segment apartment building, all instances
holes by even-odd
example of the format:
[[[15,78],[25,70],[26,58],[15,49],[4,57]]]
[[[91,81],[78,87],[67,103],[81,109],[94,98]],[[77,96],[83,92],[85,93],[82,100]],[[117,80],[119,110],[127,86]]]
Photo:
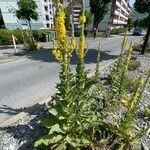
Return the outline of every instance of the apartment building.
[[[113,1],[109,4],[108,5],[109,9],[107,13],[104,18],[99,25],[98,29],[101,31],[105,31],[109,28],[113,28],[115,27],[117,28],[127,24],[128,19],[130,11],[130,8],[128,0],[111,0]]]
[[[130,0],[112,0],[108,5],[108,11],[105,16],[103,20],[100,23],[98,27],[98,30],[102,31],[106,31],[108,28],[112,28],[116,27],[117,28],[121,26],[126,25],[128,20],[130,10],[129,1]],[[72,16],[73,22],[75,26],[79,26],[79,18],[81,10],[81,1],[79,0],[64,0],[64,5],[65,3],[68,7],[69,3],[72,11]],[[87,10],[90,10],[90,8],[89,4],[90,0],[86,0],[85,2],[85,6]],[[92,25],[91,26],[90,24],[89,29],[92,29]]]
[[[31,23],[32,28],[35,29],[44,29],[48,28],[49,29],[53,29],[54,27],[54,21],[55,9],[53,5],[52,0],[35,0],[36,3],[38,7],[37,11],[39,15],[38,20],[36,21],[32,20]],[[11,29],[18,29],[16,28],[26,29],[28,28],[28,24],[26,20],[24,19],[18,20],[18,19],[15,15],[15,10],[19,9],[18,8],[17,3],[18,0],[0,0],[0,7],[2,14],[4,22],[6,28]]]

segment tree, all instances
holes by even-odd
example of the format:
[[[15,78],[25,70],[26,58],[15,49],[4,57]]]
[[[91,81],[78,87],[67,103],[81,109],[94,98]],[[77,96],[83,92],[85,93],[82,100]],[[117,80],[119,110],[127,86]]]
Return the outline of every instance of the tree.
[[[110,1],[112,0],[90,0],[90,4],[91,12],[94,16],[93,29],[96,28],[96,30],[99,24],[103,19],[108,10],[108,3],[112,2]]]
[[[88,27],[86,26],[93,22],[93,17],[92,13],[86,10],[85,9],[85,14],[86,18],[85,27]]]
[[[0,28],[4,28],[4,22],[1,10],[0,8]]]
[[[139,19],[136,19],[133,24],[135,26],[133,27],[138,27],[139,23]]]
[[[146,49],[146,45],[147,46],[150,34],[150,1],[148,0],[136,0],[134,4],[134,6],[137,12],[138,11],[140,13],[148,13],[148,17],[144,19],[146,20],[143,22],[143,25],[147,27],[148,29],[147,30],[147,34],[146,32],[145,38],[142,49],[141,54],[144,54]]]
[[[132,17],[130,16],[128,19],[127,25],[128,27],[129,32],[131,30],[131,26],[132,28],[133,26],[134,21]]]
[[[26,19],[28,22],[30,32],[31,34],[31,20],[33,20],[37,21],[38,19],[38,12],[37,14],[36,10],[38,7],[35,1],[33,0],[20,0],[17,2],[18,8],[17,12],[16,10],[16,15],[18,19]]]

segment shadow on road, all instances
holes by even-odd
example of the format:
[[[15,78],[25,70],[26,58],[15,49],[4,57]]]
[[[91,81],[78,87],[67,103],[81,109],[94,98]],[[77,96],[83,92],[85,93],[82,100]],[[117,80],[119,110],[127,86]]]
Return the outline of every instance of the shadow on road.
[[[0,108],[0,114],[4,113],[3,114],[15,115],[19,113],[20,112],[24,111],[26,108],[24,108],[14,109],[6,105],[2,105]]]
[[[52,62],[57,62],[57,61],[54,57],[52,53],[52,50],[46,49],[48,50],[45,50],[39,53],[30,54],[29,53],[27,57],[30,59],[37,60],[37,61]],[[85,64],[96,63],[97,51],[97,49],[89,49],[86,55],[85,60]],[[101,51],[101,61],[103,61],[111,59],[114,59],[118,56],[114,55],[110,55],[109,52],[111,52],[111,50],[107,50],[104,52],[105,51]],[[72,65],[76,65],[78,61],[78,59],[75,53],[75,51],[72,55],[71,62]]]
[[[22,122],[21,120],[16,124],[6,127],[0,127],[0,149],[3,149],[1,143],[7,143],[8,149],[10,145],[12,147],[14,144],[14,149],[21,150],[33,150],[34,148],[33,143],[34,145],[35,140],[43,135],[47,133],[47,132],[46,128],[42,127],[40,124],[41,119],[49,116],[47,108],[45,104],[39,106],[39,104],[37,105],[38,109],[35,111],[31,113],[26,111],[27,110],[26,108],[20,109],[13,109],[7,106],[0,108],[1,109],[5,111],[7,111],[7,113],[15,114],[23,111],[29,114],[30,116],[30,120],[27,116]],[[8,134],[9,134],[9,138],[5,136],[5,139],[2,135],[4,132]],[[20,145],[17,147],[15,147],[15,145]]]

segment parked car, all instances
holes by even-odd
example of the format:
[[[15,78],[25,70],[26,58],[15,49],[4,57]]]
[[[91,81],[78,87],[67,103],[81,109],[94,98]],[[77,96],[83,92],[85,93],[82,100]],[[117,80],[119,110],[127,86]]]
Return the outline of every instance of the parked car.
[[[142,29],[140,28],[135,28],[133,31],[133,35],[141,35],[142,33]]]
[[[79,27],[75,27],[74,30],[74,36],[80,37],[78,36],[80,36],[80,32],[81,32]]]

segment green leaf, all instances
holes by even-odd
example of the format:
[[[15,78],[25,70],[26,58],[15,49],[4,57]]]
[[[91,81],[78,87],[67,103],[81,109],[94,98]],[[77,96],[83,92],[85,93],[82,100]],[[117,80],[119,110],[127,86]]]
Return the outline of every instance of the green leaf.
[[[66,143],[63,143],[59,145],[55,150],[66,150],[67,146],[66,148]]]
[[[49,113],[50,113],[55,116],[58,114],[57,110],[54,108],[50,109],[49,108]]]
[[[62,135],[52,134],[50,135],[45,135],[40,138],[40,139],[35,142],[34,147],[37,147],[43,144],[47,146],[49,146],[51,144],[57,143],[58,142],[63,138]]]
[[[56,133],[54,132],[59,133],[63,133],[65,132],[61,129],[59,124],[55,124],[55,125],[51,127],[49,134]]]

